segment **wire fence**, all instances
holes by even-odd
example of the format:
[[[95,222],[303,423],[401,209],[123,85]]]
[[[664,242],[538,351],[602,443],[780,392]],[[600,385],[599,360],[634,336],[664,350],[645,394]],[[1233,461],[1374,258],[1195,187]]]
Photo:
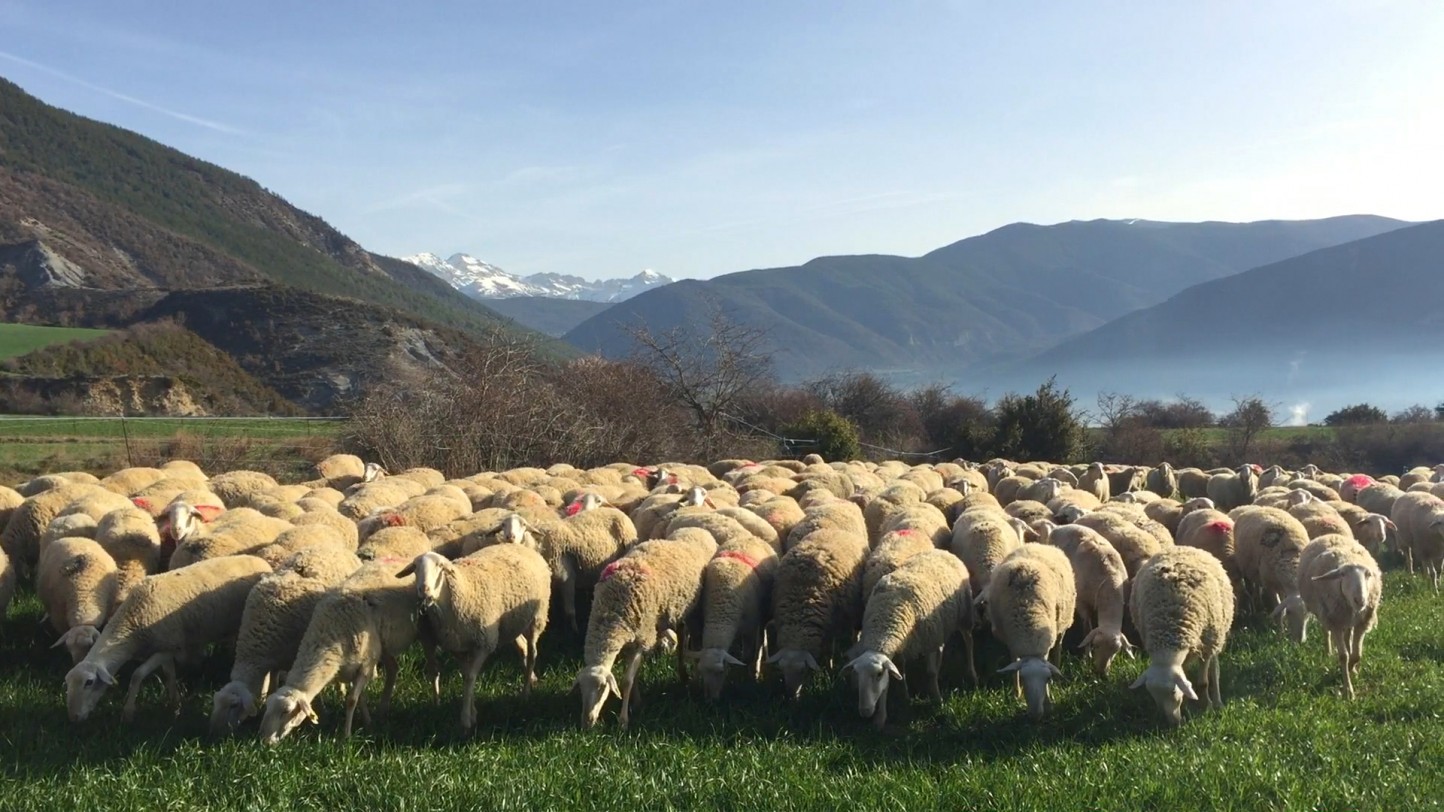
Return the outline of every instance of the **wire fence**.
[[[155,466],[172,459],[189,459],[208,471],[245,469],[262,471],[283,479],[309,478],[313,464],[338,448],[345,432],[346,419],[337,417],[293,418],[171,417],[58,417],[0,416],[0,471],[28,475],[67,470],[84,470],[97,473],[135,466]]]

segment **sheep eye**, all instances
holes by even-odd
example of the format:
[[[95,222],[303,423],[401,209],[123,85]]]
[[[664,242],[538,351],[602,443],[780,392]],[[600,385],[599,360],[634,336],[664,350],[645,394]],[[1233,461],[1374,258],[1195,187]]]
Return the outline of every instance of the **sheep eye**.
[[[86,678],[84,683],[84,687],[88,688],[94,685],[94,678]]]

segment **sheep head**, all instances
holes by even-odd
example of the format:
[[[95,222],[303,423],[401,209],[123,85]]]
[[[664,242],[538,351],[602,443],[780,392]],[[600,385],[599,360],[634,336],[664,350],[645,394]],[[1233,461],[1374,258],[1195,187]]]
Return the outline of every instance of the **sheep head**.
[[[52,648],[65,647],[71,656],[73,664],[78,664],[83,660],[100,636],[99,630],[94,625],[79,625],[68,630],[53,644]]]
[[[1131,689],[1146,687],[1170,725],[1176,726],[1182,723],[1182,705],[1184,698],[1198,702],[1199,698],[1179,665],[1173,664],[1165,665],[1150,665],[1131,685]]]
[[[524,519],[520,514],[512,513],[505,518],[499,528],[499,538],[502,543],[524,544],[527,536],[528,527]]]
[[[427,552],[421,554],[409,565],[396,574],[398,578],[404,578],[415,573],[415,588],[420,607],[424,611],[435,607],[445,590],[446,579],[454,570],[454,564],[439,553]]]
[[[388,475],[389,473],[380,463],[370,462],[365,465],[361,481],[363,483],[367,483],[375,481]]]
[[[697,656],[697,670],[701,677],[705,697],[710,701],[719,700],[726,682],[727,666],[746,666],[743,662],[723,648],[709,648],[699,652]]]
[[[83,661],[70,669],[65,678],[67,697],[67,713],[72,722],[84,722],[92,712],[107,689],[115,684],[115,679],[104,665]]]
[[[1055,516],[1055,521],[1059,524],[1073,524],[1090,512],[1088,509],[1078,505],[1070,504],[1062,507]]]
[[[308,698],[295,688],[287,686],[268,697],[260,729],[260,737],[265,744],[274,745],[306,721],[319,724],[319,719]]]
[[[803,687],[812,674],[821,669],[814,656],[809,652],[798,649],[783,649],[770,657],[766,662],[777,665],[782,673],[786,697],[796,700],[800,695]]]
[[[1062,672],[1054,665],[1041,657],[1031,656],[1019,659],[999,670],[999,673],[1016,673],[1021,684],[1026,702],[1029,716],[1035,720],[1041,719],[1052,706],[1048,694],[1048,682],[1053,677],[1063,677]]]
[[[1097,675],[1106,677],[1112,662],[1118,653],[1123,652],[1129,657],[1133,657],[1133,647],[1121,630],[1111,631],[1105,630],[1100,627],[1090,631],[1078,647],[1087,650],[1092,660],[1094,670]]]
[[[201,513],[196,507],[182,503],[174,503],[167,508],[166,515],[170,530],[170,535],[178,545],[185,542],[200,534],[203,523],[203,517]]]
[[[1375,576],[1371,570],[1359,564],[1348,564],[1313,577],[1312,580],[1317,582],[1336,581],[1340,593],[1356,615],[1362,612],[1367,606],[1372,580]]]
[[[1297,593],[1285,597],[1272,612],[1272,617],[1281,621],[1284,625],[1289,639],[1295,643],[1303,644],[1306,640],[1306,633],[1308,614],[1302,599]]]
[[[232,681],[219,690],[213,697],[213,706],[209,729],[212,736],[218,737],[233,731],[243,720],[256,712],[255,697],[241,681]]]
[[[903,680],[903,675],[892,660],[887,656],[875,651],[867,651],[842,667],[844,671],[851,669],[855,673],[858,687],[858,714],[866,719],[874,716],[879,702],[884,702],[890,679]]]
[[[594,666],[581,669],[574,681],[573,688],[581,694],[581,727],[588,730],[596,725],[609,695],[615,695],[619,699],[624,699],[616,680],[610,669],[600,666]]]

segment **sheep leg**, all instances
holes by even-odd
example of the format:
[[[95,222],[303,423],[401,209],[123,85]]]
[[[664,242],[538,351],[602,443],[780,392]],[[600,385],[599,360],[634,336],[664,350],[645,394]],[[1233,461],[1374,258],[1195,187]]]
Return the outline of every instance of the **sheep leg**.
[[[389,715],[390,706],[395,687],[396,678],[398,673],[398,663],[395,657],[382,658],[381,665],[385,672],[385,677],[382,696],[378,709],[380,715],[384,718]]]
[[[905,706],[911,702],[911,696],[907,680],[908,671],[899,669],[903,675],[903,679],[894,680],[889,684],[896,684],[902,701]]]
[[[980,686],[980,681],[975,666],[974,640],[970,631],[963,629],[961,633],[964,645],[964,654],[967,673],[972,683],[975,688]]]
[[[364,702],[364,691],[371,678],[370,669],[362,668],[352,683],[345,701],[345,712],[342,737],[348,740],[352,734],[354,714],[358,704]],[[370,727],[369,714],[363,712],[363,721]]]
[[[573,633],[580,633],[576,607],[576,576],[574,564],[564,560],[561,566],[562,571],[558,580],[558,586],[560,590],[564,612],[570,623]]]
[[[752,657],[754,678],[756,682],[761,682],[762,678],[762,667],[765,659],[766,637],[765,629],[758,631],[753,641],[753,648],[754,656]]]
[[[129,722],[133,720],[136,710],[136,703],[142,682],[165,663],[171,660],[170,654],[158,653],[153,655],[135,669],[131,677],[122,715],[124,721]]]
[[[1016,698],[1021,700],[1025,697],[1021,683],[1021,677],[1019,673],[1015,671],[1015,690]]]
[[[475,726],[476,722],[475,699],[475,687],[478,676],[488,656],[488,652],[484,649],[478,649],[466,664],[464,670],[464,681],[461,723],[463,730],[470,732]]]
[[[880,732],[884,729],[888,715],[887,708],[888,689],[884,688],[877,701],[872,719],[873,727]]]
[[[1221,708],[1223,704],[1221,698],[1221,688],[1220,663],[1216,653],[1210,660],[1208,665],[1211,672],[1209,683],[1210,705],[1215,708]]]
[[[181,696],[177,680],[175,661],[173,657],[167,657],[161,664],[161,670],[164,677],[168,698],[171,703],[177,717],[181,710]]]
[[[439,703],[441,699],[440,675],[441,667],[436,648],[433,644],[423,642],[425,672],[433,692],[434,700]],[[388,710],[389,708],[389,691],[388,693]],[[391,685],[389,678],[387,685]]]
[[[1356,670],[1361,662],[1364,637],[1366,630],[1363,625],[1353,627],[1353,634],[1351,639],[1349,665],[1351,669]]]
[[[1049,661],[1061,668],[1062,662],[1063,635],[1059,634],[1056,639],[1053,647],[1049,653]]]
[[[535,672],[539,649],[539,639],[540,633],[535,624],[522,639],[525,643],[524,656],[526,671],[523,688],[523,697],[529,697],[531,690],[539,682]]]
[[[1346,699],[1354,699],[1349,665],[1350,649],[1350,639],[1351,631],[1347,629],[1330,630],[1329,635],[1337,638],[1338,659],[1343,678],[1343,693]]]
[[[677,649],[675,653],[675,669],[680,684],[685,687],[688,683],[688,674],[686,666],[686,655],[688,648],[688,631],[686,623],[681,623],[677,629],[678,637]]]
[[[645,652],[639,648],[632,655],[625,673],[621,692],[623,696],[622,704],[618,719],[621,728],[626,729],[629,723],[630,709],[637,677]]]
[[[942,699],[939,682],[939,676],[941,667],[942,651],[940,646],[938,649],[929,653],[927,657],[926,672],[928,679],[930,697],[933,702],[941,703]]]
[[[1407,570],[1410,575],[1414,575],[1414,567],[1412,547],[1406,547],[1403,552],[1405,557]]]

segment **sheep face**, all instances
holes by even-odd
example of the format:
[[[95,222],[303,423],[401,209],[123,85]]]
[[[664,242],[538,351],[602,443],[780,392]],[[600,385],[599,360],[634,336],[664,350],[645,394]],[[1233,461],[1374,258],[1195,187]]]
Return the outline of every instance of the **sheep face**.
[[[1165,666],[1149,666],[1130,687],[1134,689],[1145,687],[1153,698],[1169,724],[1175,726],[1182,723],[1182,702],[1186,698],[1197,702],[1198,696],[1180,668]]]
[[[504,543],[522,544],[526,539],[527,526],[523,518],[518,514],[513,513],[507,516],[503,521],[500,528],[499,539]]]
[[[255,712],[255,699],[247,688],[240,682],[231,682],[218,691],[213,698],[213,709],[210,719],[210,735],[220,736],[228,733],[238,727],[241,721]]]
[[[86,662],[81,662],[72,668],[65,678],[67,694],[67,711],[71,722],[84,722],[92,712],[107,689],[115,684],[115,679],[103,665]]]
[[[874,717],[879,702],[884,702],[890,679],[902,680],[903,676],[891,659],[879,652],[869,651],[844,666],[844,670],[851,669],[855,672],[858,689],[858,713],[864,718]]]
[[[1273,617],[1281,621],[1284,626],[1289,639],[1295,643],[1305,643],[1308,613],[1300,596],[1296,593],[1284,598],[1278,606],[1273,610]]]
[[[609,695],[614,694],[620,699],[624,699],[614,676],[609,669],[599,666],[581,669],[574,682],[573,689],[580,693],[582,706],[581,713],[581,725],[583,729],[590,729],[596,725]]]
[[[298,691],[288,686],[281,689],[267,699],[265,712],[261,722],[260,735],[263,742],[269,745],[274,745],[307,720],[317,724],[319,720],[308,699]]]
[[[71,654],[73,664],[78,664],[84,659],[99,637],[99,631],[95,626],[87,625],[73,627],[63,634],[52,647],[63,647]]]
[[[1027,706],[1029,716],[1035,720],[1041,719],[1051,707],[1048,684],[1053,676],[1062,677],[1061,671],[1051,663],[1039,657],[1024,657],[999,670],[999,673],[1015,672],[1021,685]]]
[[[1083,640],[1079,648],[1088,650],[1096,675],[1107,676],[1112,660],[1122,651],[1132,658],[1132,645],[1121,631],[1113,632],[1106,632],[1095,627]]]
[[[1375,575],[1370,570],[1357,564],[1350,564],[1313,577],[1312,581],[1336,581],[1336,587],[1356,615],[1362,613],[1367,606],[1369,597],[1371,580]]]
[[[433,608],[440,600],[444,587],[445,578],[454,566],[446,558],[435,552],[427,552],[417,557],[413,564],[415,575],[415,589],[423,611]]]
[[[1182,511],[1181,515],[1187,515],[1187,513],[1197,510],[1206,509],[1211,510],[1215,508],[1215,504],[1212,499],[1205,497],[1196,497],[1183,503],[1181,507]]]
[[[1045,503],[1059,496],[1065,489],[1065,484],[1060,480],[1049,477],[1041,480],[1037,483],[1040,487],[1041,497],[1037,501]]]
[[[388,471],[378,463],[372,462],[365,465],[361,482],[368,483],[384,477],[388,475]]]
[[[786,649],[778,652],[768,659],[768,663],[777,665],[782,674],[786,696],[790,699],[796,699],[800,696],[802,689],[814,671],[819,671],[820,667],[811,653],[796,649]]]
[[[698,672],[701,677],[705,697],[712,702],[720,699],[725,683],[728,665],[745,666],[743,662],[722,648],[713,648],[700,651],[698,659]]]
[[[203,522],[201,512],[194,507],[183,503],[178,503],[170,506],[167,512],[167,517],[170,530],[170,535],[179,545],[195,537],[200,533]]]
[[[1075,523],[1079,519],[1091,512],[1079,505],[1066,505],[1056,514],[1055,519],[1056,522],[1063,525]]]

